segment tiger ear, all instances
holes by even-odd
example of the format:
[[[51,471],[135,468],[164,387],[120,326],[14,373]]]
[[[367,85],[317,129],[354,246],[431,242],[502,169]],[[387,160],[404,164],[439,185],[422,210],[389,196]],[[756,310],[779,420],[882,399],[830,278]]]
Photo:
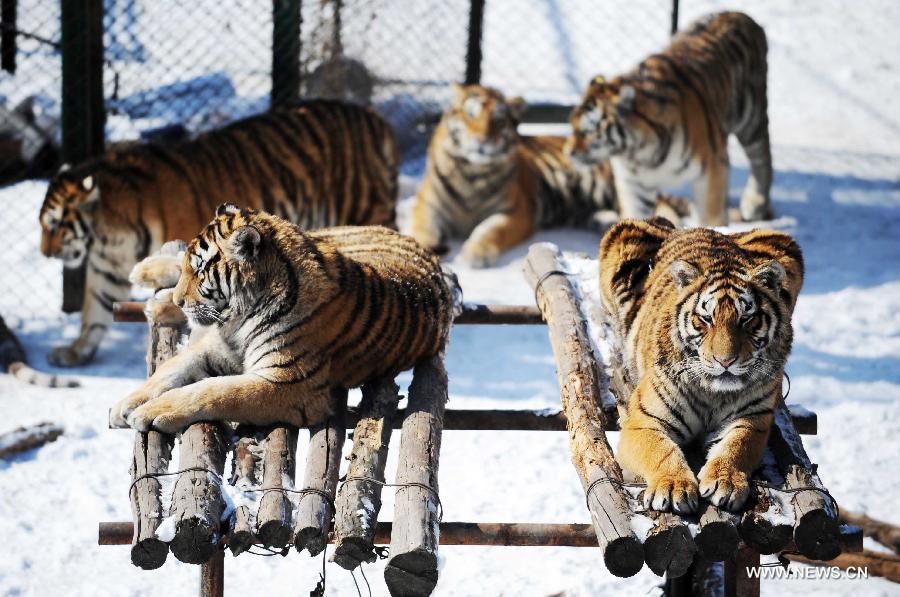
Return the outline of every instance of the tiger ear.
[[[606,81],[604,76],[598,74],[592,78],[589,82],[588,87],[591,88],[601,88],[605,85]]]
[[[630,85],[625,85],[620,90],[616,106],[617,112],[621,114],[630,114],[634,109],[636,94],[636,89]]]
[[[674,279],[679,288],[684,288],[696,279],[700,273],[696,266],[684,260],[675,260],[671,266],[671,272]]]
[[[781,285],[786,276],[786,271],[780,262],[772,260],[765,263],[757,267],[752,274],[753,279],[770,289],[775,290]]]
[[[519,121],[521,118],[527,106],[527,102],[521,97],[514,97],[506,101],[511,115],[514,120]]]
[[[58,171],[58,174],[61,173],[65,172],[71,169],[71,164],[67,163],[62,163]]]
[[[229,251],[232,258],[243,261],[255,258],[259,253],[261,238],[260,232],[254,226],[241,226],[232,232],[229,238]]]
[[[77,206],[84,211],[89,211],[96,207],[99,203],[100,195],[99,189],[93,176],[89,175],[79,181],[78,186],[79,190],[83,193],[77,201]]]
[[[238,207],[231,203],[223,203],[217,207],[216,212],[216,217],[227,215],[232,215],[237,213],[240,211]]]

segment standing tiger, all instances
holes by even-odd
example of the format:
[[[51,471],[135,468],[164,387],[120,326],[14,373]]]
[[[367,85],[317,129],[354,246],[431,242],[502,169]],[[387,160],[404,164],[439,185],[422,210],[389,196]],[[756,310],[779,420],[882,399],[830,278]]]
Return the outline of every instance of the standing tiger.
[[[281,109],[243,120],[167,149],[152,145],[139,145],[107,154],[59,174],[51,182],[40,213],[42,254],[62,258],[66,267],[77,267],[87,259],[87,274],[80,335],[72,345],[56,347],[48,356],[51,363],[62,366],[77,366],[91,360],[112,319],[112,303],[126,299],[131,286],[127,278],[134,264],[169,240],[191,237],[206,224],[209,213],[225,198],[239,199],[253,207],[277,214],[307,229],[346,224],[375,224],[394,227],[399,153],[390,126],[371,110],[329,100],[312,100],[290,109]]]
[[[531,236],[537,228],[567,225],[598,225],[617,218],[614,192],[609,165],[605,163],[586,169],[575,169],[562,153],[564,137],[518,135],[517,128],[525,103],[521,98],[506,99],[498,90],[477,85],[455,86],[455,100],[442,118],[430,143],[425,176],[414,206],[412,234],[419,242],[432,249],[438,248],[450,237],[466,237],[461,255],[473,265],[480,268],[494,264],[501,253]]]
[[[453,300],[437,258],[410,238],[383,227],[340,227],[308,232],[276,216],[224,204],[207,228],[189,244],[182,263],[182,271],[172,297],[193,325],[206,326],[208,331],[186,349],[162,365],[143,387],[117,404],[111,412],[111,424],[174,432],[198,420],[223,420],[262,425],[280,422],[304,427],[322,421],[332,410],[330,389],[356,387],[386,375],[394,375],[443,350],[449,334]]]
[[[647,480],[643,506],[658,510],[695,511],[700,497],[728,510],[741,507],[749,493],[749,476],[761,459],[773,418],[773,411],[781,397],[782,379],[792,340],[791,316],[803,279],[803,261],[799,246],[786,234],[766,229],[727,235],[703,228],[677,231],[662,217],[645,221],[626,220],[609,229],[600,246],[600,287],[603,306],[612,316],[628,379],[636,384],[631,397],[618,397],[622,429],[618,451],[621,464]],[[702,442],[710,449],[697,478],[690,469],[681,448],[693,442]]]
[[[740,216],[746,221],[772,218],[769,196],[772,176],[767,110],[767,44],[764,30],[748,16],[734,11],[703,17],[675,37],[667,49],[644,60],[634,70],[610,80],[597,76],[590,84],[583,99],[570,118],[573,131],[566,144],[566,152],[575,160],[590,163],[610,159],[623,217],[640,218],[652,215],[659,189],[691,182],[700,225],[726,225],[729,170],[727,135],[734,133],[748,156],[751,173],[740,201]]]

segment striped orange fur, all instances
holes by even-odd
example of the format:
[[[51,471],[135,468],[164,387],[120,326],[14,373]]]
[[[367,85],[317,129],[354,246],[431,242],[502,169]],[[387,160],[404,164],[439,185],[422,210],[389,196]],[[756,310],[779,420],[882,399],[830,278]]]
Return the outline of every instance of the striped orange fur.
[[[646,221],[626,220],[611,228],[600,246],[600,286],[603,305],[613,317],[627,375],[636,388],[631,396],[618,397],[622,429],[618,452],[621,463],[648,481],[643,504],[658,510],[694,511],[700,496],[729,510],[742,506],[749,492],[748,476],[759,463],[781,392],[784,366],[792,344],[791,316],[803,279],[803,261],[799,245],[787,234],[766,229],[727,235],[708,229],[677,230],[662,217]],[[706,463],[696,477],[688,466],[682,448],[691,443],[703,443],[708,449]]]
[[[338,227],[309,232],[274,215],[224,204],[215,218],[188,247],[173,298],[194,325],[209,329],[180,354],[163,364],[141,389],[114,406],[112,424],[172,432],[198,420],[223,420],[262,425],[280,422],[304,427],[322,421],[333,411],[332,388],[352,388],[409,368],[444,349],[450,331],[453,298],[437,258],[410,238],[383,227]]]

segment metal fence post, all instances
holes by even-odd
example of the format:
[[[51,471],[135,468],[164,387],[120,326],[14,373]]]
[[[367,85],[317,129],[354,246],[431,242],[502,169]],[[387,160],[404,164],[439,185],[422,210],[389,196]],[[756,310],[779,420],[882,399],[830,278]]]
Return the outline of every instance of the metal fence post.
[[[484,0],[471,0],[470,9],[466,61],[465,84],[479,84],[481,79],[482,53],[482,46],[481,48],[484,10]]]
[[[103,0],[67,0],[61,3],[62,97],[62,153],[64,162],[75,164],[102,153],[104,144],[103,49]],[[73,312],[81,310],[84,288],[84,267],[77,269],[63,269],[63,312]]]
[[[671,17],[671,34],[674,36],[678,29],[679,13],[679,0],[673,0],[672,10]]]
[[[14,75],[16,69],[17,19],[17,0],[2,0],[2,4],[0,4],[0,22],[2,22],[2,32],[0,32],[0,68]]]
[[[273,0],[272,76],[271,107],[291,104],[299,99],[300,91],[300,63],[301,41],[300,35],[301,21],[301,0]]]

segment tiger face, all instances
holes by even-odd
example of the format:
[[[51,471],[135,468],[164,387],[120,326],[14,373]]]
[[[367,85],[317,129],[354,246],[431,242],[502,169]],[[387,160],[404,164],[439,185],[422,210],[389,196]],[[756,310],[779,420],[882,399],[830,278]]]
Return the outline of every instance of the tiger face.
[[[525,106],[524,100],[519,97],[508,99],[496,89],[475,85],[453,85],[457,97],[443,119],[447,132],[445,143],[445,150],[452,155],[466,160],[474,164],[488,164],[507,157],[513,153],[518,140],[517,127]]]
[[[65,267],[77,268],[84,262],[91,244],[91,235],[93,212],[99,203],[100,193],[93,176],[74,177],[63,172],[56,176],[50,184],[40,212],[41,236],[40,250],[44,256],[62,258]]]
[[[629,85],[622,86],[605,82],[602,77],[596,77],[591,83],[585,96],[580,105],[575,108],[570,119],[572,131],[564,146],[564,152],[578,165],[592,165],[625,152],[637,142],[632,133],[630,118],[634,112],[636,89]]]
[[[672,274],[679,288],[678,307],[672,330],[673,344],[681,351],[682,369],[691,379],[714,392],[733,392],[772,376],[783,369],[787,355],[780,352],[782,343],[775,340],[791,335],[789,320],[777,294],[785,274],[784,267],[776,261],[767,262],[749,272],[737,272],[727,277],[713,273],[705,276],[690,262],[679,260],[672,263]]]
[[[260,230],[248,221],[257,211],[250,209],[241,210],[231,204],[223,204],[217,210],[215,219],[189,244],[182,261],[182,271],[174,290],[172,299],[186,314],[192,326],[224,325],[232,316],[248,312],[267,280],[265,273],[274,270],[266,263],[271,257],[266,249]]]

